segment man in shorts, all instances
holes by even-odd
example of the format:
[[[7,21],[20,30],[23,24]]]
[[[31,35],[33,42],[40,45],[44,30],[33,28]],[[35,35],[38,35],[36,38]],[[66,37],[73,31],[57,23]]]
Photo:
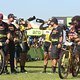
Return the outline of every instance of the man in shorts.
[[[55,17],[51,20],[51,24],[53,25],[53,28],[50,35],[51,45],[50,44],[51,51],[50,56],[51,54],[52,66],[52,72],[55,73],[56,72],[56,68],[57,62],[59,58],[61,45],[62,43],[62,38],[63,40],[62,35],[62,26],[61,28],[58,24],[58,21]]]

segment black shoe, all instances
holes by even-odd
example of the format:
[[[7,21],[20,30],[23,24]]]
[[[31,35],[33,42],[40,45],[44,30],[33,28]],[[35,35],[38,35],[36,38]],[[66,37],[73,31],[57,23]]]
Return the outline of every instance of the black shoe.
[[[17,68],[15,68],[15,70],[18,74],[19,73],[19,69]]]
[[[24,69],[20,71],[23,73],[27,73],[28,72]]]
[[[56,73],[56,67],[53,66],[52,69],[52,73]]]
[[[43,69],[44,67],[44,69],[42,73],[46,73],[46,71],[47,65],[44,65]]]
[[[46,71],[42,71],[42,73],[46,73]]]
[[[15,70],[11,71],[11,74],[14,74],[19,73]]]
[[[5,74],[11,74],[7,71],[9,70],[6,70],[2,72]]]

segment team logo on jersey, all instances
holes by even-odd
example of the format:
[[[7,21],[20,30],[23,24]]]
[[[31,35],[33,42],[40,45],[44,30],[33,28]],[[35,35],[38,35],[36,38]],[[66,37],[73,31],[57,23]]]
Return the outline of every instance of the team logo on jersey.
[[[52,34],[57,34],[59,32],[57,30],[53,30]]]
[[[2,26],[0,26],[0,31],[6,29]]]

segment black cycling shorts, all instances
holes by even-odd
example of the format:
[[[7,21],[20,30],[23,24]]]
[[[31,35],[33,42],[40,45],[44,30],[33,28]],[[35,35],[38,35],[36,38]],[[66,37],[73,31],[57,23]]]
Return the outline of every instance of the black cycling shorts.
[[[59,48],[57,48],[57,45],[52,45],[51,51],[50,55],[52,59],[58,59],[59,57]]]
[[[49,42],[45,42],[44,45],[44,51],[48,53],[49,52],[49,48],[51,43]]]

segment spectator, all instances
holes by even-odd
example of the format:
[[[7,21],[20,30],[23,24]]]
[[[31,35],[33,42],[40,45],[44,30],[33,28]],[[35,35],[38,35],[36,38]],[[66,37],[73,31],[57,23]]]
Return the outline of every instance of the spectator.
[[[29,26],[29,23],[26,24],[23,18],[22,20],[21,18],[20,25],[19,24],[22,35],[22,39],[21,44],[22,52],[20,54],[20,69],[22,70],[19,70],[23,73],[28,71],[25,70],[25,65],[26,61],[27,53],[29,49],[29,47],[27,43],[27,36],[26,32],[27,34],[26,30],[29,29],[31,29],[32,28],[30,24]]]
[[[16,70],[14,68],[14,60],[15,46],[14,40],[15,36],[15,32],[16,28],[14,24],[11,23],[14,22],[15,17],[14,14],[9,14],[8,17],[8,23],[7,21],[8,25],[8,39],[9,41],[7,47],[8,45],[8,51],[6,52],[10,54],[10,65],[11,73],[16,73]],[[7,64],[5,68],[6,68],[7,71]],[[7,56],[6,55],[6,57],[7,57]],[[7,58],[7,60],[8,60],[8,59]]]

